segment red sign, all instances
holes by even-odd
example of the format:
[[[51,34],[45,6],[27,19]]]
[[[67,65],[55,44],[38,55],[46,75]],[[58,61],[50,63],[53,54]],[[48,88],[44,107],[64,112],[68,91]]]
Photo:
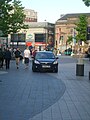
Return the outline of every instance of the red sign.
[[[32,46],[32,43],[30,42],[26,42],[26,46]]]

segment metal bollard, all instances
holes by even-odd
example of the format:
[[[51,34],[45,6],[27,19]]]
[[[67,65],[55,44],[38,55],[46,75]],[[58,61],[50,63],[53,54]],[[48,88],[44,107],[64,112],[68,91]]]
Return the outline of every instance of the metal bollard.
[[[89,72],[89,81],[90,79],[90,70]]]
[[[76,76],[84,76],[84,64],[77,64],[76,67]]]

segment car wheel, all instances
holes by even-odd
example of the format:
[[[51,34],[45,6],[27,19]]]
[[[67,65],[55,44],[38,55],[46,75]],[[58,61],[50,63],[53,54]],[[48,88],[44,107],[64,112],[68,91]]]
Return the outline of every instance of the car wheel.
[[[53,71],[56,73],[58,73],[58,68],[57,68]]]
[[[32,66],[32,71],[35,72],[36,72],[35,68],[33,67]]]

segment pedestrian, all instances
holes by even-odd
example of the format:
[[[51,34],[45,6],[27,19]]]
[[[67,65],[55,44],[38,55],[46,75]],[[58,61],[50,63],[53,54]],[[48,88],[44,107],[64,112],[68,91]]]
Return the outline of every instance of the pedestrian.
[[[21,55],[21,52],[19,48],[18,47],[14,53],[15,55],[16,64],[17,70],[19,68],[19,64]]]
[[[24,58],[25,68],[28,68],[29,64],[30,54],[30,52],[28,45],[24,51]]]
[[[11,68],[10,67],[11,54],[10,50],[8,49],[10,48],[6,48],[5,52],[4,53],[5,62],[6,68],[7,69]]]
[[[88,49],[88,54],[89,60],[90,62],[90,45]]]
[[[0,47],[0,68],[3,68],[4,56],[4,52]]]
[[[35,57],[37,50],[36,51],[35,46],[32,50],[32,57]]]

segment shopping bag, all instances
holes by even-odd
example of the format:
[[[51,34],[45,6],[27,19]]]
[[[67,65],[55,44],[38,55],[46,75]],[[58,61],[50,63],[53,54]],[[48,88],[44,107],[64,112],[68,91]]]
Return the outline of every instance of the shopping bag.
[[[25,60],[26,59],[22,59],[22,63],[24,64]]]

